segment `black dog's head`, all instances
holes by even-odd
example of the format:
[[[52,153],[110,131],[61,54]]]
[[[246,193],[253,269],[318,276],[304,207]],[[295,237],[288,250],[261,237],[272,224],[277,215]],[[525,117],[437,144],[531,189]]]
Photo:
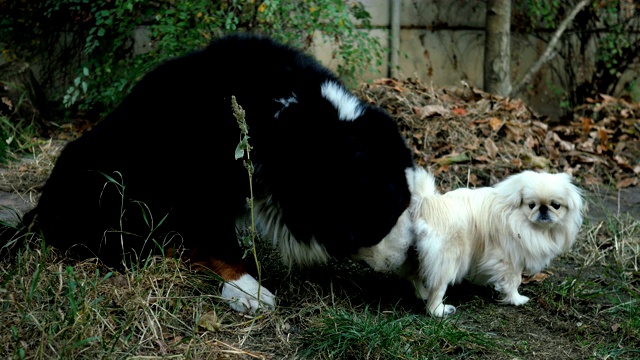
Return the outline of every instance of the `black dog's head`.
[[[261,175],[268,179],[269,192],[280,205],[286,225],[298,241],[305,242],[315,239],[333,255],[348,255],[361,247],[375,245],[387,235],[409,203],[411,198],[404,170],[413,166],[411,153],[399,132],[395,121],[382,109],[365,104],[335,81],[325,81],[318,96],[317,89],[308,93],[298,90],[292,96],[277,100],[276,126],[265,127],[261,135],[270,131],[265,143],[257,144],[255,148],[262,151],[261,163],[265,165]]]
[[[382,110],[367,106],[360,116],[351,122],[340,123],[346,135],[343,165],[344,173],[342,188],[337,191],[343,200],[336,211],[339,216],[338,222],[345,238],[353,248],[375,245],[390,231],[403,211],[408,207],[411,198],[405,174],[405,169],[413,166],[412,157],[404,139],[399,134],[396,123]]]

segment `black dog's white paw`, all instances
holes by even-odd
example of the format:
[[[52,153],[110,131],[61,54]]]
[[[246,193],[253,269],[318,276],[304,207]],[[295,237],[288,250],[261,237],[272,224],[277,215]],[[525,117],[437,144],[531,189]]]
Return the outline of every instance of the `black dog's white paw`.
[[[275,310],[275,296],[269,290],[261,286],[250,274],[245,274],[236,280],[227,282],[223,285],[221,295],[226,300],[233,310],[245,313],[255,314],[259,309],[264,310]],[[258,298],[259,291],[259,300]]]

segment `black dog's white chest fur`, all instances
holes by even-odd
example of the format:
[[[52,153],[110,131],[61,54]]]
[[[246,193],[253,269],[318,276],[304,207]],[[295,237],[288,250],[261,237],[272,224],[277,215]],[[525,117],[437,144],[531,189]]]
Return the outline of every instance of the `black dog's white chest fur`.
[[[290,266],[295,264],[304,266],[324,263],[329,260],[331,256],[324,245],[313,236],[302,241],[298,240],[290,230],[286,220],[282,204],[275,200],[269,188],[265,190],[263,196],[256,197],[254,205],[257,226],[262,236],[270,240],[275,248],[281,253],[283,262]],[[339,121],[351,122],[362,116],[367,106],[338,83],[332,80],[327,80],[320,85],[321,102],[313,106],[328,107],[330,112],[335,112]],[[274,115],[275,120],[287,114],[287,108],[300,104],[296,95],[292,90],[290,96],[273,100],[283,106]],[[292,168],[307,166],[313,167],[315,164],[291,164]],[[258,182],[260,181],[262,165],[260,164],[257,169]],[[311,202],[310,207],[315,206]],[[313,216],[311,212],[309,216]]]

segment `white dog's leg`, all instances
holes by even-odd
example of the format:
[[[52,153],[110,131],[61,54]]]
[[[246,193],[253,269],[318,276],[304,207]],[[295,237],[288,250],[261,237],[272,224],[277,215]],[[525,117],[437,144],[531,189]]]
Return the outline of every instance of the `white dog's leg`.
[[[432,294],[430,291],[422,282],[415,280],[412,281],[416,292],[416,296],[424,300],[427,300],[427,306],[431,314],[436,317],[442,317],[450,315],[455,313],[456,309],[454,306],[445,304],[443,303],[444,295],[446,291],[446,286],[439,291],[434,291]],[[432,301],[429,299],[435,299]]]
[[[258,282],[249,274],[244,274],[237,280],[226,282],[223,286],[221,294],[224,299],[228,302],[232,309],[241,312],[255,314],[258,309],[271,310],[275,310],[275,296],[269,290],[264,287],[260,286]],[[258,289],[260,289],[260,301],[258,301]]]
[[[440,318],[454,314],[456,310],[455,306],[444,304],[443,301],[448,285],[456,281],[459,269],[460,257],[460,252],[448,253],[444,250],[447,245],[447,238],[438,234],[424,219],[419,218],[415,220],[416,248],[418,255],[420,266],[419,275],[420,281],[413,281],[416,286],[416,290],[421,298],[427,301],[427,306],[432,316]]]
[[[522,305],[528,302],[529,301],[529,297],[522,295],[518,293],[517,288],[510,292],[505,294],[505,298],[501,301],[503,302],[512,304],[517,306]]]
[[[431,314],[435,317],[441,318],[455,313],[456,309],[454,306],[450,305],[444,304],[443,300],[447,287],[446,283],[443,285],[432,288],[427,291],[428,292],[427,305]]]
[[[518,306],[527,303],[530,299],[526,296],[519,294],[518,289],[521,282],[521,276],[520,272],[513,273],[507,274],[500,278],[498,282],[497,281],[495,285],[495,289],[505,295],[500,301],[504,303],[507,303]]]

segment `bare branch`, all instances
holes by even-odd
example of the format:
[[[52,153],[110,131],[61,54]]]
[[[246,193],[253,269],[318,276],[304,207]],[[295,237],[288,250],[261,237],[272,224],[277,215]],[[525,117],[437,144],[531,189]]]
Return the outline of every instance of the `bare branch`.
[[[590,0],[581,0],[560,24],[541,56],[528,71],[523,78],[512,90],[509,96],[513,97],[518,94],[532,81],[533,77],[540,69],[544,64],[553,58],[555,54],[554,50],[561,36],[568,26],[579,12],[587,5],[589,4]]]

